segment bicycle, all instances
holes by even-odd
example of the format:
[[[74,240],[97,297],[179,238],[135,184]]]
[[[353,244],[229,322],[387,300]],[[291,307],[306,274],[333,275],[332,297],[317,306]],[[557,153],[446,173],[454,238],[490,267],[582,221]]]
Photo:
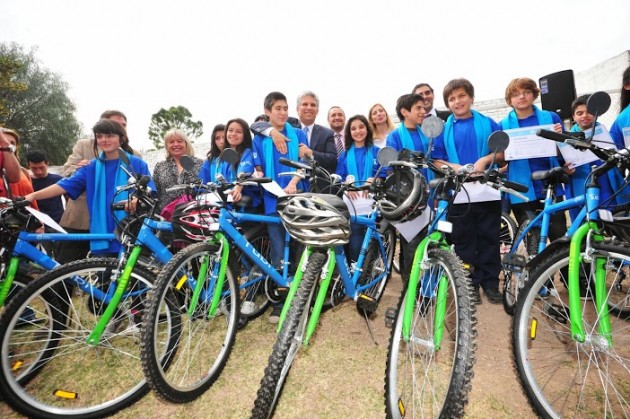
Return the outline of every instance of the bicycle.
[[[137,360],[139,350],[137,342],[144,309],[144,297],[153,284],[155,273],[139,262],[143,247],[150,249],[157,260],[164,263],[172,256],[167,247],[153,234],[153,230],[168,231],[172,225],[152,218],[152,209],[149,214],[127,224],[125,229],[119,232],[121,240],[129,252],[122,252],[121,258],[95,258],[74,262],[54,269],[29,284],[8,303],[0,321],[0,341],[2,356],[0,360],[0,391],[9,405],[16,410],[30,417],[100,417],[111,414],[135,402],[148,392],[148,388]],[[172,346],[177,334],[176,317],[169,313],[160,323],[161,339],[166,349]],[[126,190],[133,189],[140,200],[153,209],[146,186],[150,178],[144,177],[122,188]],[[34,312],[34,318],[26,323],[22,320],[29,311]],[[113,209],[121,209],[124,204],[113,204]],[[103,374],[112,371],[105,380]],[[84,235],[88,240],[95,236]]]
[[[416,167],[427,167],[442,176],[431,181],[437,203],[435,215],[430,222],[426,236],[416,250],[409,282],[403,290],[397,308],[387,310],[386,321],[393,326],[389,344],[385,380],[386,413],[388,417],[420,416],[459,417],[463,415],[471,385],[476,347],[476,308],[472,301],[472,286],[460,258],[456,256],[444,235],[451,232],[452,226],[447,220],[448,210],[454,196],[465,182],[479,181],[496,189],[521,196],[517,191],[525,192],[527,188],[515,183],[502,180],[496,170],[492,168],[482,175],[452,170],[449,166],[438,168],[421,154],[411,159]],[[492,134],[489,139],[490,148],[495,154],[507,148],[508,135],[500,131]]]
[[[558,246],[537,263],[519,297],[513,321],[513,354],[519,378],[530,403],[539,415],[546,417],[579,416],[626,417],[630,415],[630,396],[627,390],[630,353],[630,336],[628,332],[628,317],[612,310],[618,290],[616,284],[627,276],[630,259],[630,249],[627,243],[620,243],[603,235],[601,226],[614,221],[609,212],[600,208],[597,178],[616,167],[630,168],[629,149],[600,151],[588,142],[568,135],[552,133],[540,130],[538,135],[557,141],[565,141],[577,148],[591,150],[604,162],[593,170],[584,197],[587,217],[568,242]],[[610,97],[599,92],[592,95],[587,105],[589,112],[598,115],[597,105],[610,106]],[[542,289],[549,292],[545,298],[540,296]]]
[[[293,361],[300,347],[308,345],[316,328],[328,287],[335,270],[341,275],[344,295],[355,300],[358,306],[366,305],[375,310],[389,275],[389,261],[383,240],[373,224],[366,231],[357,263],[351,269],[347,264],[343,246],[349,236],[349,222],[366,223],[358,216],[351,216],[342,200],[336,196],[298,195],[283,203],[279,209],[285,225],[295,239],[306,245],[306,251],[298,269],[304,273],[301,278],[296,277],[292,284],[280,318],[278,336],[263,377],[252,412],[252,417],[268,417],[272,415]],[[393,203],[387,205],[384,199],[387,187],[396,175],[383,182],[375,181],[372,185],[362,186],[358,190],[369,189],[374,195],[376,206],[370,215],[373,223],[386,205],[388,211],[407,214],[410,218],[423,211],[426,205],[426,183],[419,173],[411,173],[410,180],[418,194],[423,193],[424,199],[409,198],[405,209]],[[398,153],[387,147],[379,151],[378,158],[381,167],[388,166]],[[377,262],[366,275],[365,266],[369,266],[369,253],[376,254]],[[378,290],[377,295],[366,295],[365,290]]]

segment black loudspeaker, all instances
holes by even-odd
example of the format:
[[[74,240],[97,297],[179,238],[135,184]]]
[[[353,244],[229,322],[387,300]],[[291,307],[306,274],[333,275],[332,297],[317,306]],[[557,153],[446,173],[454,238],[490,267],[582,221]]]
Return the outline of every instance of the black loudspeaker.
[[[539,84],[541,92],[541,99],[542,109],[555,112],[564,120],[571,118],[571,106],[576,97],[575,83],[573,70],[566,70],[547,75],[539,79]]]

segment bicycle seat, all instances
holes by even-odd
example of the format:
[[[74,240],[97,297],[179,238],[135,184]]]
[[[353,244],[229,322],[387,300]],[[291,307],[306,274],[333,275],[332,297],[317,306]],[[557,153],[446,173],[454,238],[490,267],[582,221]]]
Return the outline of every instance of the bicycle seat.
[[[536,171],[531,174],[531,180],[537,180],[547,182],[554,185],[561,184],[569,184],[570,180],[569,176],[565,173],[563,167],[555,167],[549,170],[541,171]]]

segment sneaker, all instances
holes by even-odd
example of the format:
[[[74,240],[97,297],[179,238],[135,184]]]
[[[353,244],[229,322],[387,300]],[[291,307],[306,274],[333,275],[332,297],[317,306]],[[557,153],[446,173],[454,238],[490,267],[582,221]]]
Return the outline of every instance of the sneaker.
[[[473,290],[471,296],[471,301],[474,305],[478,305],[482,304],[482,301],[480,295],[480,290],[479,286],[473,286]]]
[[[499,289],[491,288],[487,288],[489,289],[484,289],[484,293],[490,302],[494,304],[501,304],[502,302],[502,295]]]
[[[254,313],[259,309],[254,301],[244,301],[241,305],[241,314],[248,316],[253,314]]]
[[[274,324],[278,324],[282,310],[282,305],[275,305],[272,307],[272,311],[268,319],[269,323]]]

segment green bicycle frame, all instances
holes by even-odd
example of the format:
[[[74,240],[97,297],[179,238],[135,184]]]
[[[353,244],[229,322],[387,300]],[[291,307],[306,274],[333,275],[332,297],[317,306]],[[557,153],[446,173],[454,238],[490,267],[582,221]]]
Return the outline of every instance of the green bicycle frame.
[[[134,267],[142,250],[142,246],[134,246],[122,274],[118,280],[115,292],[105,311],[88,337],[86,342],[94,346],[98,345],[101,337],[105,329],[118,308],[118,306],[126,290]]]
[[[312,249],[311,246],[307,246],[301,256],[295,276],[292,281],[288,292],[287,297],[283,306],[278,324],[277,331],[279,333],[281,329],[292,302],[298,289],[306,267],[309,258],[312,253]]]
[[[605,239],[600,234],[596,222],[590,221],[581,226],[571,238],[570,247],[568,276],[569,310],[572,338],[581,343],[585,342],[586,338],[582,316],[582,308],[580,300],[579,274],[580,270],[580,266],[583,261],[581,254],[581,248],[584,240],[591,231],[595,232],[594,241],[601,242]],[[606,286],[605,282],[606,270],[606,258],[595,256],[591,269],[594,269],[595,275],[595,304],[599,320],[598,325],[599,331],[607,340],[610,346],[612,344],[611,326],[606,295]]]
[[[415,299],[420,279],[420,271],[428,255],[428,249],[430,244],[436,244],[440,247],[446,249],[450,249],[450,246],[445,242],[443,233],[439,231],[435,231],[423,239],[416,250],[411,272],[407,286],[407,292],[404,309],[402,329],[402,337],[405,342],[409,342],[411,334],[411,323],[414,312]],[[448,280],[442,275],[439,279],[438,286],[434,324],[434,344],[435,350],[441,349],[441,343],[444,331],[444,321],[446,313],[446,301],[448,286]]]
[[[19,262],[19,258],[13,256],[10,260],[6,275],[5,280],[0,283],[0,307],[2,307],[8,295],[12,285],[18,269]]]

